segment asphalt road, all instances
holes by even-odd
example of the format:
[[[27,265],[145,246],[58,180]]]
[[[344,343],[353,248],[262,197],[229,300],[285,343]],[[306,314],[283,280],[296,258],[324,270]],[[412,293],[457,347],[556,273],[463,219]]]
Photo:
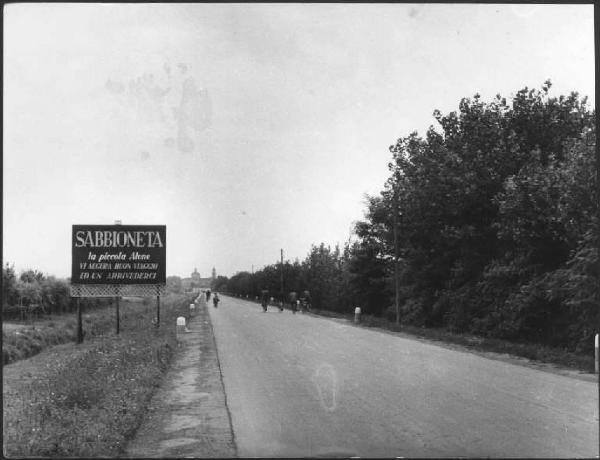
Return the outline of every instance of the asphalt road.
[[[491,359],[377,331],[355,327],[347,321],[328,319],[288,311],[280,312],[272,306],[266,314],[258,304],[223,296],[218,309],[210,308],[225,390],[239,457],[326,457],[330,456],[397,457],[596,457],[598,453],[598,397],[595,383]]]

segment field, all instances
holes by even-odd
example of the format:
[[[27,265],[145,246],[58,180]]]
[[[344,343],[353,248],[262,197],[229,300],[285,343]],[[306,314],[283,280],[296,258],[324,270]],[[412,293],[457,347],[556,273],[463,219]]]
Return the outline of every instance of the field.
[[[114,328],[114,311],[111,307],[85,313],[84,328],[86,332],[84,344],[77,345],[73,342],[45,348],[34,357],[3,366],[3,382],[4,421],[3,426],[4,454],[8,456],[91,457],[97,456],[110,457],[121,454],[126,441],[134,434],[146,410],[146,405],[166,370],[177,345],[175,334],[175,320],[177,316],[188,316],[191,298],[183,296],[168,296],[161,300],[161,328],[154,328],[155,305],[137,301],[122,301],[121,306],[121,333],[116,336]],[[53,336],[70,337],[75,319],[71,316],[36,326],[29,334],[41,343],[43,337]],[[11,330],[2,332],[19,332],[18,327],[8,326]]]

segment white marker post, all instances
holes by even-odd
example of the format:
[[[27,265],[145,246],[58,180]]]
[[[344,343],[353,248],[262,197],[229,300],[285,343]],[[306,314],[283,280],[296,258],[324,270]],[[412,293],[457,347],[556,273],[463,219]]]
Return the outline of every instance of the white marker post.
[[[360,321],[361,309],[360,307],[356,307],[355,310],[355,314],[354,321],[355,323],[359,323]]]
[[[176,332],[179,333],[185,333],[186,331],[186,322],[185,317],[178,317],[177,320],[177,327]]]
[[[599,336],[597,333],[595,336],[595,373],[599,373]]]

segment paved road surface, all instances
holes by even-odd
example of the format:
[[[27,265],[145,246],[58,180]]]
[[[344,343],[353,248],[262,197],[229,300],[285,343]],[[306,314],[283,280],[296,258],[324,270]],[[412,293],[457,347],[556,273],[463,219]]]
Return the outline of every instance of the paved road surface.
[[[271,308],[264,314],[259,305],[238,299],[223,297],[218,309],[209,307],[239,456],[245,457],[351,456],[372,457],[435,457],[439,456],[496,457],[594,457],[598,455],[597,389],[594,383],[541,371],[372,330],[354,327],[348,322],[292,313]]]

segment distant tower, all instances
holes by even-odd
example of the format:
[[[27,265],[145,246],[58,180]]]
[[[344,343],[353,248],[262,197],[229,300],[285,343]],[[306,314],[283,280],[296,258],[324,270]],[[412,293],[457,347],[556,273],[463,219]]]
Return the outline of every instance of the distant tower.
[[[215,282],[216,280],[216,270],[214,266],[212,269],[212,281]]]

